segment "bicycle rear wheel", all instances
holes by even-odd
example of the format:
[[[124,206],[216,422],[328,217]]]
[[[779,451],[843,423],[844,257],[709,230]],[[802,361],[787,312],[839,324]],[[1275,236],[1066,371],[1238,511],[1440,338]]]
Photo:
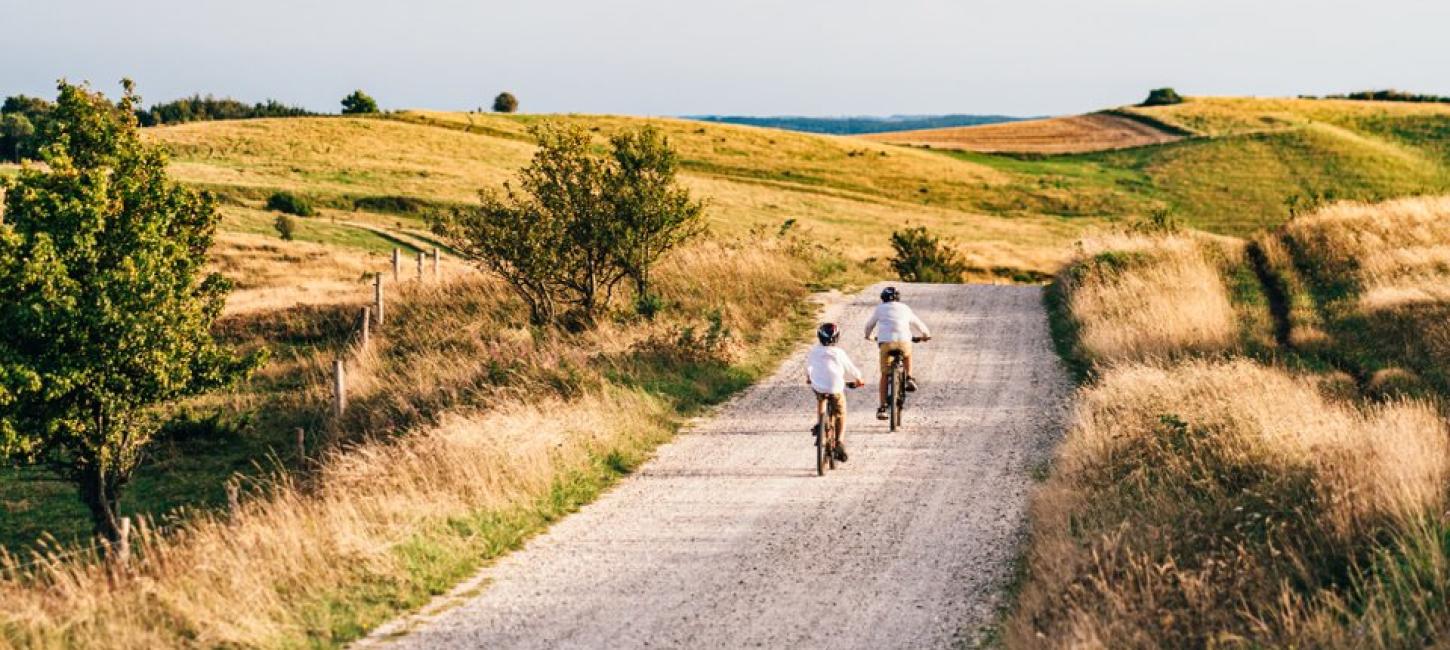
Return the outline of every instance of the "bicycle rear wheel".
[[[816,448],[816,468],[819,476],[824,475],[825,465],[825,457],[828,452],[826,448],[826,425],[827,417],[823,416],[818,417],[818,424],[816,428],[815,444]]]

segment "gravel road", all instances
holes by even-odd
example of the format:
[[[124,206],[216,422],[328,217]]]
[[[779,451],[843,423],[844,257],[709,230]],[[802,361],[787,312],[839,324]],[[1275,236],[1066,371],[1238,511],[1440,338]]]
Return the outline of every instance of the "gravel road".
[[[1052,350],[1038,287],[904,284],[904,298],[933,329],[933,341],[917,347],[915,373],[920,383],[895,434],[875,419],[874,345],[860,335],[880,287],[838,301],[825,311],[844,327],[843,346],[868,375],[868,387],[849,393],[848,463],[818,479],[809,427],[814,421],[812,396],[803,379],[804,348],[789,358],[776,373],[658,451],[656,457],[601,498],[484,571],[445,607],[385,626],[361,645],[409,648],[657,648],[689,647],[932,648],[968,644],[993,617],[1023,532],[1031,469],[1048,459],[1060,432],[1070,385]]]

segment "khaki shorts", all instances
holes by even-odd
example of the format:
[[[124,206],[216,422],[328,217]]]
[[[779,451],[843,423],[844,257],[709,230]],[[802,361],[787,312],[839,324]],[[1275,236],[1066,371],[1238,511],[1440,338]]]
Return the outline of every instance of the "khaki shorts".
[[[833,393],[829,394],[816,392],[818,402],[824,400],[834,403],[836,407],[839,416],[843,421],[846,415],[847,407],[846,400],[844,394],[840,393]]]
[[[884,375],[889,372],[891,363],[890,352],[895,351],[901,351],[904,362],[911,358],[912,350],[912,343],[909,341],[885,342],[879,343],[880,372]]]

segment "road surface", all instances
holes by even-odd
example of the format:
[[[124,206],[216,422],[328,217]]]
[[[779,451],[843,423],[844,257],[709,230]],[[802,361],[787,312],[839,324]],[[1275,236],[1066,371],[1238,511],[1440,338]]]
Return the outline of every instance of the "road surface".
[[[385,626],[361,645],[401,648],[938,648],[968,643],[994,616],[1021,540],[1032,470],[1048,460],[1061,428],[1070,385],[1050,346],[1039,287],[905,284],[904,299],[932,329],[933,341],[917,346],[915,372],[921,388],[907,405],[903,429],[894,434],[874,418],[876,377],[862,390],[849,392],[848,463],[818,479],[809,429],[814,422],[812,394],[804,382],[804,348],[790,357],[776,373],[664,447],[632,477],[481,573],[467,596],[454,596],[446,607]],[[874,287],[825,310],[844,327],[843,346],[870,377],[876,370],[874,345],[861,337],[864,322],[877,301]]]

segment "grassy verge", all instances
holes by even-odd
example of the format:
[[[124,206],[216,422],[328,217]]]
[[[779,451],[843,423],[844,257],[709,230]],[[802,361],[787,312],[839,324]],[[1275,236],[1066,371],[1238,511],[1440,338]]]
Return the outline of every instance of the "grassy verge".
[[[1446,299],[1431,288],[1442,284],[1443,202],[1425,201],[1331,208],[1250,243],[1184,236],[1110,237],[1085,244],[1079,258],[1050,289],[1049,310],[1059,351],[1084,370],[1071,427],[1049,478],[1033,500],[1031,537],[1020,595],[1003,625],[1002,642],[1011,647],[1194,647],[1224,645],[1284,647],[1409,647],[1443,643],[1450,618],[1450,515],[1450,438],[1432,370],[1421,370],[1445,350],[1437,328]],[[1389,380],[1346,383],[1341,366],[1411,368]],[[1115,336],[1089,336],[1105,328]]]

